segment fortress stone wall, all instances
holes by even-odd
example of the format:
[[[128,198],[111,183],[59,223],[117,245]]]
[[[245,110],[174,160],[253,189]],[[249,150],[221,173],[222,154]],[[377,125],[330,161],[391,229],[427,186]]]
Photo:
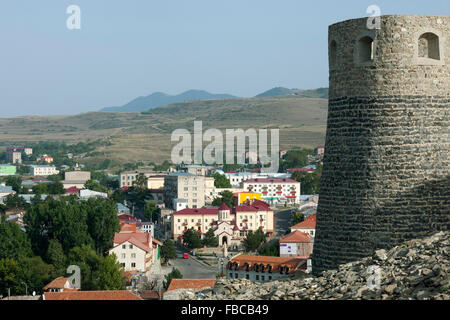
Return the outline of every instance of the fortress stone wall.
[[[380,29],[367,29],[367,18],[345,21],[329,26],[330,91],[323,173],[317,217],[317,228],[313,258],[313,272],[317,273],[369,255],[378,248],[389,248],[411,238],[423,237],[434,231],[450,230],[450,157],[449,153],[450,69],[450,17],[397,15],[381,17]]]

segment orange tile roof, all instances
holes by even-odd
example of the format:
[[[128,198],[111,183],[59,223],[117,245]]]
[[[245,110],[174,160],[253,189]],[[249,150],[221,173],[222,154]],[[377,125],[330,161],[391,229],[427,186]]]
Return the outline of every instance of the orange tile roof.
[[[142,298],[127,290],[121,290],[119,291],[80,291],[58,292],[45,292],[43,296],[44,300],[143,300]]]
[[[212,287],[216,284],[216,280],[206,279],[172,279],[169,286],[167,290],[168,291],[179,289],[200,289],[206,287]]]
[[[298,230],[296,230],[281,238],[279,242],[282,243],[307,243],[311,242],[312,238],[312,236],[307,233],[302,232]]]
[[[167,291],[163,290],[161,292],[149,290],[144,290],[141,295],[142,298],[145,299],[161,299],[164,294]]]
[[[316,215],[314,215],[309,217],[308,217],[303,221],[291,227],[291,231],[293,229],[315,229],[316,227]]]
[[[278,257],[268,256],[246,255],[241,254],[232,258],[227,265],[227,269],[236,270],[236,265],[238,270],[247,270],[247,266],[249,267],[248,271],[254,271],[256,265],[258,266],[263,265],[266,271],[268,271],[267,267],[271,266],[271,272],[279,272],[281,267],[288,267],[288,273],[298,269],[298,268],[305,269],[306,267],[306,261],[307,257]]]
[[[43,288],[44,290],[48,290],[51,288],[56,288],[60,289],[62,288],[63,290],[66,283],[68,280],[68,278],[62,277],[58,277],[52,281]]]

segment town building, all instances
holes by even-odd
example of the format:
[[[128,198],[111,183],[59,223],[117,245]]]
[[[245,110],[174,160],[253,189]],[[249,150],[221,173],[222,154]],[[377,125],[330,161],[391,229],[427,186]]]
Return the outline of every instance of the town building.
[[[142,169],[140,170],[127,171],[120,173],[119,177],[120,187],[132,187],[137,178],[140,174],[144,174],[145,178],[153,178],[147,182],[147,189],[161,189],[164,185],[164,176],[168,173],[164,172]]]
[[[146,233],[138,229],[135,223],[122,223],[120,232],[115,234],[113,248],[109,250],[109,254],[115,254],[119,263],[121,263],[125,271],[129,271],[136,270],[150,275],[150,271],[153,265],[159,262],[159,248],[163,244],[152,237],[151,233]]]
[[[108,198],[108,194],[107,193],[99,192],[91,190],[85,189],[83,189],[79,191],[79,196],[80,200],[86,200],[92,198],[104,198],[104,199]]]
[[[15,194],[16,193],[11,186],[6,186],[5,183],[1,183],[0,186],[0,197],[6,197],[11,194]]]
[[[226,275],[227,279],[247,279],[256,282],[262,282],[282,279],[287,278],[296,271],[301,270],[307,270],[307,257],[282,257],[262,256],[238,254],[230,259],[226,268]]]
[[[263,173],[247,171],[245,172],[240,172],[231,171],[224,173],[224,174],[230,182],[233,188],[242,188],[243,182],[250,179],[254,179],[261,178],[259,179],[270,178],[291,178],[291,174],[289,173]]]
[[[54,160],[53,157],[52,157],[48,155],[43,155],[39,157],[36,160],[39,162],[44,162],[48,164],[53,163]]]
[[[324,152],[325,147],[323,146],[318,146],[314,148],[314,154],[316,157],[323,158]]]
[[[236,201],[235,205],[240,205],[252,199],[261,200],[261,193],[253,192],[235,192],[234,195],[235,198],[236,196]]]
[[[58,171],[55,166],[51,165],[31,165],[30,167],[31,171],[32,172],[30,172],[32,176],[44,176],[55,175],[59,173],[59,169]]]
[[[254,192],[261,193],[261,200],[262,200],[270,204],[299,204],[300,188],[300,182],[292,179],[286,178],[256,178],[243,181],[243,189],[249,192]]]
[[[314,237],[307,233],[297,230],[295,230],[289,234],[282,237],[279,241],[280,257],[294,257],[298,256],[303,257],[308,257],[313,254]]]
[[[17,171],[17,170],[16,166],[10,165],[0,165],[0,176],[6,176],[15,175]]]
[[[172,279],[166,292],[182,289],[190,289],[197,290],[211,288],[216,284],[216,280],[214,279]]]
[[[33,153],[33,149],[29,147],[10,147],[12,148],[7,148],[6,152],[7,151],[8,152],[12,151],[13,152],[19,152],[27,156],[32,154]]]
[[[130,213],[130,209],[124,205],[120,203],[117,203],[117,208],[119,217],[121,215],[129,215]]]
[[[43,289],[46,292],[62,292],[77,291],[78,289],[73,285],[69,279],[70,278],[62,277],[58,277],[45,286]]]
[[[306,233],[310,235],[314,238],[315,237],[316,223],[316,215],[313,215],[308,217],[303,221],[299,223],[298,223],[290,228],[292,232],[296,230]]]
[[[68,189],[74,187],[79,188],[77,189],[82,189],[86,188],[84,187],[86,182],[91,179],[91,172],[87,171],[76,170],[72,171],[68,171],[64,172],[64,180],[60,182],[63,184],[64,189]]]
[[[192,228],[201,234],[202,236],[211,229],[214,230],[220,245],[226,244],[233,245],[240,244],[243,238],[247,235],[249,231],[263,230],[267,236],[273,235],[273,211],[267,203],[257,200],[252,200],[241,206],[236,206],[232,209],[228,208],[224,203],[220,208],[213,208],[183,209],[172,214],[172,224],[171,229],[175,240],[182,238],[183,233]]]
[[[13,164],[22,164],[22,153],[18,151],[7,151],[6,154],[7,161]]]
[[[164,187],[164,199],[166,207],[172,207],[174,199],[185,199],[188,208],[201,208],[205,206],[205,181],[206,177],[184,172],[175,172],[177,173],[172,173],[165,176]]]
[[[210,174],[214,169],[215,168],[211,166],[193,165],[186,165],[179,170],[181,171],[193,174],[195,175],[206,176],[210,175]]]

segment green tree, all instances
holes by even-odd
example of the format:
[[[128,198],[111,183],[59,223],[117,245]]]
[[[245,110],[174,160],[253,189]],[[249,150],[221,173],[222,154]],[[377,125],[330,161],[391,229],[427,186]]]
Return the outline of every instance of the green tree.
[[[52,195],[58,195],[65,194],[65,190],[63,184],[60,182],[55,182],[48,184],[47,190],[48,188],[48,193]]]
[[[221,174],[217,172],[213,175],[214,179],[214,186],[217,188],[230,188],[232,187],[230,182],[226,177],[226,176]]]
[[[320,191],[320,176],[315,172],[311,173],[307,172],[300,172],[298,171],[293,173],[292,178],[301,183],[301,193],[304,194],[318,194]]]
[[[133,186],[138,189],[144,190],[147,189],[147,182],[148,180],[144,173],[140,173],[136,178],[135,182],[134,180],[133,182]]]
[[[102,260],[102,256],[97,255],[90,245],[83,245],[81,246],[72,248],[69,253],[67,257],[68,265],[76,265],[80,268],[81,276],[81,290],[100,290],[100,285],[98,279],[99,272],[101,267]]]
[[[52,278],[56,278],[65,274],[66,258],[63,249],[61,245],[56,239],[51,239],[49,243],[46,255],[46,262],[52,265],[53,265],[53,267]]]
[[[150,202],[146,202],[145,207],[144,213],[144,217],[149,220],[156,221],[158,221],[160,217],[160,210],[157,206],[155,201],[148,201]]]
[[[47,183],[40,183],[33,186],[32,189],[33,194],[48,194],[48,188]]]
[[[186,231],[183,236],[183,242],[186,247],[190,249],[200,248],[203,246],[200,237],[199,233],[192,228]]]
[[[11,194],[7,196],[5,201],[5,205],[7,209],[16,208],[26,208],[28,207],[28,203],[26,202],[24,198],[21,197],[17,194]]]
[[[174,279],[182,279],[183,277],[181,273],[178,269],[174,268],[173,268],[171,272],[165,276],[165,279],[164,286],[166,290],[169,286],[173,278]]]
[[[274,239],[274,240],[261,246],[258,250],[258,254],[264,256],[274,256],[278,257],[279,255],[279,241],[278,239]]]
[[[115,202],[99,198],[92,198],[82,203],[84,209],[87,213],[87,223],[89,235],[93,239],[95,252],[103,254],[113,246],[114,234],[120,230],[120,222],[117,216],[117,207]]]
[[[113,254],[104,257],[101,259],[99,268],[98,273],[98,286],[97,290],[122,290],[125,288],[124,283],[124,279],[122,275],[123,273],[123,267],[117,260],[116,256]]]
[[[5,181],[7,186],[11,186],[14,191],[19,192],[20,192],[22,180],[20,177],[16,176],[8,176]]]
[[[175,259],[177,256],[176,252],[176,248],[172,240],[170,239],[166,239],[168,240],[165,240],[162,247],[161,246],[161,251],[160,251],[163,262],[165,265],[171,259]]]
[[[259,229],[255,232],[249,231],[246,237],[243,242],[243,245],[246,251],[249,252],[255,251],[261,244],[265,243],[266,239],[264,233],[261,229]]]
[[[18,262],[16,260],[9,258],[0,259],[0,293],[4,296],[8,294],[8,289],[11,288],[11,294],[15,294],[15,289],[19,282],[19,274],[20,270]]]
[[[308,155],[313,155],[315,151],[308,149],[303,149],[299,150],[291,150],[286,153],[283,158],[280,162],[280,172],[282,172],[287,169],[292,168],[301,168],[309,164],[308,157]]]
[[[206,233],[204,238],[202,241],[203,245],[205,245],[208,247],[217,247],[218,245],[218,240],[214,233],[213,229],[209,229]]]
[[[91,179],[91,180],[86,181],[85,186],[85,188],[94,191],[107,193],[108,191],[108,189],[100,184],[98,181],[94,180]]]
[[[27,288],[29,295],[32,291],[36,291],[37,293],[41,293],[44,286],[52,280],[52,276],[53,266],[44,262],[40,256],[34,256],[34,257],[22,259],[19,264],[20,266],[20,270],[18,274],[18,278],[20,279],[19,287],[17,290],[24,294]]]
[[[300,211],[295,212],[291,213],[291,218],[293,225],[294,225],[303,221],[304,221],[304,216],[302,212]]]
[[[17,261],[20,259],[32,256],[31,244],[26,234],[20,228],[16,223],[12,223],[0,222],[0,259],[9,258],[14,259]]]
[[[231,191],[227,191],[227,190],[219,193],[219,195],[222,197],[215,198],[212,203],[213,206],[219,206],[224,202],[226,203],[228,207],[232,208],[233,206],[233,194]]]

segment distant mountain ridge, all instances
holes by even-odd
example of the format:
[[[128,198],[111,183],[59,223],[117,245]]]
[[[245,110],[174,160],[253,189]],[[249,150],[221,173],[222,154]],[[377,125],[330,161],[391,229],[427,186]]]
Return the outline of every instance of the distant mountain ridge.
[[[285,95],[295,95],[300,97],[309,98],[322,98],[327,99],[328,97],[328,88],[322,88],[305,90],[297,89],[292,89],[281,87],[276,87],[255,96],[256,97],[269,97]]]
[[[147,96],[142,96],[134,99],[123,106],[111,107],[106,107],[100,110],[103,112],[141,112],[150,110],[175,103],[190,101],[198,101],[219,99],[240,98],[229,94],[213,94],[203,90],[189,90],[177,95],[171,95],[161,92],[156,92]],[[282,87],[276,87],[255,96],[256,98],[271,97],[287,95],[293,95],[305,98],[328,98],[328,88],[322,88],[306,90],[294,89],[290,89]]]
[[[143,97],[139,97],[122,106],[114,107],[107,107],[99,110],[105,112],[134,112],[145,111],[159,107],[171,104],[185,101],[206,100],[213,99],[236,98],[235,96],[227,94],[212,94],[206,91],[200,90],[189,90],[177,95],[169,95],[165,93],[160,92],[156,92],[150,95]]]

